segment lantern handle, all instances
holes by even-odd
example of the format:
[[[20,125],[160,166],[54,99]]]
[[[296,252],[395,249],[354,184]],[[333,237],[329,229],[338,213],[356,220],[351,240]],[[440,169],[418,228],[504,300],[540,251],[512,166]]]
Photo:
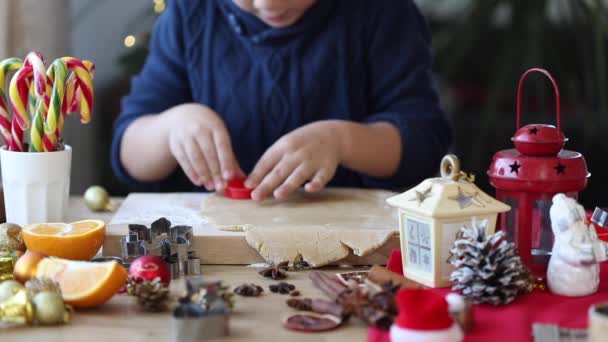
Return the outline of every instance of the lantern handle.
[[[447,154],[449,155],[444,156],[440,164],[440,172],[441,176],[445,178],[445,177],[449,178],[453,180],[457,180],[460,175],[460,163],[458,157],[452,154]]]
[[[556,81],[553,77],[547,70],[539,68],[533,68],[528,70],[521,76],[518,87],[517,96],[517,131],[521,126],[521,95],[523,84],[525,79],[530,73],[537,72],[544,74],[551,82],[553,86],[554,90],[556,106],[556,115],[557,129],[561,132],[561,118],[560,99],[560,95],[558,86]]]

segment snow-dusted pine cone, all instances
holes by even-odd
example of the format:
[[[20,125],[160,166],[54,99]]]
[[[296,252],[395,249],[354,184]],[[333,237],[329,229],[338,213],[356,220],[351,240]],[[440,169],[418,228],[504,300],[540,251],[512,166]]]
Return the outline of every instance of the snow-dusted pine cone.
[[[146,311],[156,312],[163,311],[167,308],[167,302],[169,298],[169,288],[161,283],[159,276],[152,281],[146,280],[139,282],[134,282],[129,278],[128,293],[136,297],[138,302],[144,309]]]
[[[500,231],[486,237],[485,226],[474,226],[470,228],[463,227],[456,240],[451,251],[452,255],[450,261],[455,268],[451,275],[452,290],[461,291],[464,296],[470,298],[475,303],[488,303],[496,306],[512,302],[518,294],[530,292],[532,288],[533,279],[530,271],[522,262],[513,243],[507,242],[504,238],[504,232]]]

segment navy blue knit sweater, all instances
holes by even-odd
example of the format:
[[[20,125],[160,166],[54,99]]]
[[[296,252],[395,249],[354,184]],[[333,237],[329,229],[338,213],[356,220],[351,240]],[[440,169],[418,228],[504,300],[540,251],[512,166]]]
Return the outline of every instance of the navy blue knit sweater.
[[[162,182],[145,184],[135,181],[122,166],[119,157],[121,139],[128,125],[142,115],[158,113],[181,103],[196,102],[209,106],[222,117],[230,134],[237,159],[245,173],[250,172],[265,150],[283,135],[310,122],[326,119],[340,119],[361,122],[385,121],[394,124],[400,130],[403,146],[403,155],[397,172],[391,178],[375,179],[340,167],[330,185],[335,186],[366,187],[401,189],[435,173],[451,139],[450,128],[439,105],[431,74],[430,33],[427,24],[411,0],[320,0],[295,24],[287,28],[271,28],[255,17],[241,10],[230,0],[172,0],[165,13],[160,16],[153,32],[149,56],[142,73],[133,79],[131,93],[123,99],[121,113],[115,125],[112,149],[113,169],[119,178],[138,190],[171,191],[203,190],[192,185],[180,169]]]

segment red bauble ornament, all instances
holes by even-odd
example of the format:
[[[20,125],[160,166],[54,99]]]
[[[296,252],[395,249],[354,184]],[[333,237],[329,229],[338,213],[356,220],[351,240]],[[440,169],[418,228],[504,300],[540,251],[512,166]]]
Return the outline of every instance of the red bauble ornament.
[[[169,285],[171,278],[170,270],[168,266],[160,257],[151,255],[142,256],[133,261],[129,268],[129,274],[135,282],[140,282],[146,280],[152,281],[157,277],[159,277],[161,281],[165,286]]]

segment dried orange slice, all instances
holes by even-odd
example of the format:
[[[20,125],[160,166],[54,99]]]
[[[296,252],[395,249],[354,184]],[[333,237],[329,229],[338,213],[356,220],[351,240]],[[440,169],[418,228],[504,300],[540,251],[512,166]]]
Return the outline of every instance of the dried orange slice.
[[[44,223],[27,225],[23,227],[22,232],[23,238],[27,248],[30,250],[51,256],[74,260],[89,260],[94,257],[103,243],[105,235],[105,222],[98,220],[85,220],[68,224],[64,223]]]
[[[50,278],[59,283],[62,293],[65,302],[76,307],[93,307],[98,306],[106,302],[124,286],[127,279],[127,271],[115,261],[101,262],[93,262],[75,261],[50,257],[44,259],[38,264],[36,272],[36,277],[45,277]]]

